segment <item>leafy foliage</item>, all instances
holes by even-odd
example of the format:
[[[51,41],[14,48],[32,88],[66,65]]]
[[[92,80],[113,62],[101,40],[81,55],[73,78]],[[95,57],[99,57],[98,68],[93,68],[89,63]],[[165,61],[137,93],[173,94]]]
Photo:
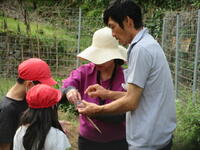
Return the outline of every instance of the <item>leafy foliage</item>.
[[[3,95],[4,97],[7,92],[15,83],[16,82],[15,79],[1,78],[0,79],[0,84],[1,82],[0,87],[0,99],[1,97],[2,99]],[[1,98],[0,100],[1,102]]]
[[[35,9],[40,6],[54,6],[73,7],[81,7],[89,16],[93,15],[94,16],[101,15],[103,10],[107,7],[110,1],[106,0],[62,0],[43,0],[45,1],[37,0],[24,0],[24,3],[28,3],[30,5],[28,5],[30,9]],[[193,9],[198,9],[200,8],[200,4],[199,0],[183,0],[179,1],[175,0],[170,0],[166,1],[160,0],[147,0],[149,1],[143,0],[133,0],[137,3],[142,7],[145,14],[149,14],[149,9],[153,8],[154,9],[160,8],[164,10],[174,10]]]
[[[175,136],[174,147],[175,150],[198,150],[200,146],[200,107],[200,103],[196,102],[197,103],[193,103],[191,99],[187,99],[189,100],[185,102],[181,101],[178,101],[177,104],[177,128],[175,132]]]
[[[65,102],[59,105],[59,109],[63,111],[64,112],[66,112],[73,115],[70,116],[77,116],[78,114],[77,109],[76,111],[75,106],[68,101]],[[61,89],[62,80],[64,79],[57,77],[55,80],[59,83],[53,87],[56,87],[54,88]],[[74,118],[69,118],[72,119]]]

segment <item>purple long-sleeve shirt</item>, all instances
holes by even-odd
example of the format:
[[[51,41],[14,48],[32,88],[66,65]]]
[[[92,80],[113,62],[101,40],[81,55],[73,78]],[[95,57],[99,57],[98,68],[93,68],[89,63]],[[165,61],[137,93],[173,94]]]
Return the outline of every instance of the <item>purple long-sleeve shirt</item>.
[[[94,119],[92,119],[94,123],[98,126],[102,132],[102,134],[99,133],[87,119],[84,115],[79,115],[80,125],[80,130],[79,128],[80,135],[90,140],[98,142],[107,142],[115,140],[119,140],[125,138],[125,122],[123,122],[118,124],[110,123],[106,123],[102,121]],[[85,95],[84,92],[89,85],[92,85],[97,83],[97,71],[95,65],[96,64],[90,63],[81,66],[77,69],[71,72],[70,76],[67,79],[63,80],[63,88],[70,86],[77,88],[81,95],[81,98],[89,102],[99,104],[99,99],[97,98],[93,98],[89,97],[86,93]],[[120,67],[118,67],[112,83],[113,83],[112,88],[111,90],[118,91],[123,91],[121,84],[124,83],[124,78],[123,69]],[[110,78],[109,80],[103,81],[102,80],[101,85],[105,88],[110,88]],[[111,102],[111,100],[106,100],[105,103],[107,103]]]

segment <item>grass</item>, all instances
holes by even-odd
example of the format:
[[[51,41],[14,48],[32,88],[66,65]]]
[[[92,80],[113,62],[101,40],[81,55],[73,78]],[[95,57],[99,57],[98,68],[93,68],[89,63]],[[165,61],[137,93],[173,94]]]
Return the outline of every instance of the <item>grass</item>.
[[[49,38],[50,39],[54,39],[56,36],[56,38],[71,41],[76,41],[76,38],[72,37],[72,35],[69,31],[68,33],[65,28],[57,27],[53,26],[55,25],[41,23],[31,22],[30,25],[30,36],[35,37],[37,37],[41,39],[45,38],[45,39]],[[1,16],[0,17],[0,32],[5,32],[7,31],[12,32],[18,34],[18,33],[22,35],[27,35],[27,31],[25,23],[19,20],[7,17],[6,18]]]
[[[192,99],[192,93],[187,90],[183,88],[179,90],[180,96],[178,101],[177,99],[176,105],[177,125],[176,129],[174,133],[174,138],[173,142],[174,142],[172,150],[199,150],[200,142],[200,116],[199,118],[200,110],[200,106],[199,95],[195,95],[197,96],[196,102],[193,102]],[[184,94],[184,98],[183,96]]]
[[[78,42],[77,33],[78,33],[77,29],[73,29],[73,31],[72,31],[64,25],[55,26],[55,25],[49,23],[45,23],[31,22],[30,25],[30,33],[27,34],[27,31],[25,23],[19,20],[12,18],[0,16],[0,32],[4,32],[13,33],[17,35],[23,35],[28,37],[37,38],[45,41],[45,40],[49,41],[47,40],[51,39],[55,41],[55,39],[56,39],[65,43],[64,46],[65,48],[67,45],[70,46],[77,47]],[[87,33],[82,33],[80,34],[85,34],[83,35],[81,35],[80,44],[80,49],[81,51],[91,45],[92,38],[93,37],[89,35],[85,35]],[[73,43],[71,46],[70,43]]]
[[[15,84],[15,80],[14,79],[0,78],[0,97],[4,96],[11,87],[11,86]]]

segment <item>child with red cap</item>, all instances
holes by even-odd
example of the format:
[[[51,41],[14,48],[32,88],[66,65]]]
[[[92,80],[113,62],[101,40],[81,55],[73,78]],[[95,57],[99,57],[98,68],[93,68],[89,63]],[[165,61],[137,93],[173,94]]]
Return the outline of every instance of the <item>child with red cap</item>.
[[[28,89],[39,83],[43,83],[51,86],[56,84],[57,83],[51,76],[51,72],[49,67],[47,63],[44,61],[38,58],[31,58],[22,62],[18,67],[18,77],[16,83],[9,90],[6,95],[0,103],[0,150],[8,150],[12,149],[13,138],[18,126],[19,120],[21,113],[27,109],[27,104],[25,100],[26,93]]]
[[[56,104],[60,101],[61,97],[61,92],[47,85],[43,84],[38,84],[30,89],[27,93],[26,98],[29,107],[23,114],[21,118],[20,126],[16,132],[15,136],[14,137],[14,143],[13,150],[31,150],[29,149],[38,150],[65,150],[71,147],[67,137],[62,129],[62,128],[58,120],[57,106]]]

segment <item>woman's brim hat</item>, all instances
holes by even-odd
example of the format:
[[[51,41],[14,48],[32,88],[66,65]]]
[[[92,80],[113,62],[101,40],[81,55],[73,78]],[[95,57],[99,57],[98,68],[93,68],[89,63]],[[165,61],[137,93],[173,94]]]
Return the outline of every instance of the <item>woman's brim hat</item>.
[[[111,60],[116,59],[120,59],[126,62],[127,58],[127,49],[119,45],[118,41],[112,36],[112,32],[110,28],[106,27],[103,28],[98,30],[94,33],[92,41],[92,45],[77,55],[77,57],[87,60],[94,63],[95,64],[102,64]]]

